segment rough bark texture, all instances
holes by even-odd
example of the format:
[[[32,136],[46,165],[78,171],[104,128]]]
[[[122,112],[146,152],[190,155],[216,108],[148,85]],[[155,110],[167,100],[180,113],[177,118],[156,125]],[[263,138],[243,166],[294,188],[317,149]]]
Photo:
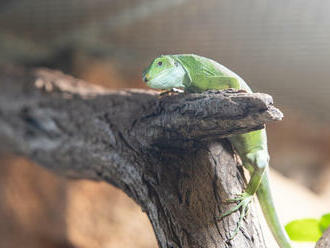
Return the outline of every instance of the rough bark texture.
[[[150,218],[160,247],[184,248],[210,247],[266,247],[255,212],[252,208],[239,233],[234,240],[229,241],[228,237],[235,227],[238,217],[238,213],[229,216],[220,221],[216,218],[223,212],[234,205],[221,203],[243,190],[245,182],[242,171],[229,143],[223,137],[262,128],[265,122],[282,118],[281,112],[272,106],[272,99],[269,95],[257,93],[253,94],[229,91],[219,92],[212,91],[201,94],[184,94],[160,97],[155,91],[138,90],[110,91],[46,69],[30,71],[15,68],[1,67],[0,75],[0,150],[26,156],[58,174],[72,177],[106,181],[116,186],[124,191],[137,202]]]
[[[315,247],[316,248],[329,248],[330,246],[330,228],[328,228],[323,234],[319,241],[317,243]]]

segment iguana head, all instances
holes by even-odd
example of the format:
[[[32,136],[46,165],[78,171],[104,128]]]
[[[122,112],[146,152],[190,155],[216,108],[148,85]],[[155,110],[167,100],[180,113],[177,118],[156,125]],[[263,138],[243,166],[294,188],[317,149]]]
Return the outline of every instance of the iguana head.
[[[162,55],[159,57],[155,58],[149,66],[149,67],[144,70],[143,75],[143,80],[149,87],[157,89],[168,89],[184,87],[183,84],[184,78],[186,73],[181,64],[177,62],[174,58],[169,55]]]

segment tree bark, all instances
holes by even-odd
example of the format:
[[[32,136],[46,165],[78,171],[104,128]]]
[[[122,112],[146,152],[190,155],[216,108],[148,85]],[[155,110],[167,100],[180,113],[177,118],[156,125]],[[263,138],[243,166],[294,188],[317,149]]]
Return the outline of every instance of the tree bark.
[[[315,248],[326,248],[330,247],[330,226],[323,234],[322,236],[316,244]]]
[[[219,215],[234,204],[223,204],[224,200],[232,197],[243,190],[245,183],[242,169],[230,145],[224,138],[231,135],[263,128],[265,122],[282,119],[282,113],[272,105],[272,98],[267,94],[226,91],[211,91],[200,94],[179,94],[160,97],[157,92],[148,90],[131,90],[111,91],[84,82],[58,72],[44,69],[32,70],[6,66],[0,68],[0,150],[25,156],[60,175],[72,177],[105,181],[119,188],[135,200],[147,214],[153,226],[160,248],[233,247],[266,247],[253,204],[250,212],[238,234],[232,241],[228,239],[238,220],[238,212],[218,221]]]

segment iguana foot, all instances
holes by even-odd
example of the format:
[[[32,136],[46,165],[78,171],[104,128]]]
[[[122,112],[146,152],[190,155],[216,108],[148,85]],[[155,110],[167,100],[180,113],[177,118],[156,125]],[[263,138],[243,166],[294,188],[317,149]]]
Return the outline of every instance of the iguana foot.
[[[233,232],[230,237],[229,240],[233,239],[237,234],[244,218],[247,214],[249,205],[253,198],[253,197],[254,196],[249,194],[245,192],[241,194],[240,194],[236,197],[235,198],[226,200],[225,202],[229,203],[233,203],[233,202],[237,203],[237,205],[231,209],[222,214],[219,218],[219,220],[239,210],[240,211],[240,215],[239,220],[234,231]]]
[[[160,96],[171,95],[177,93],[183,93],[184,91],[184,90],[176,88],[172,88],[171,90],[166,90],[160,93]]]

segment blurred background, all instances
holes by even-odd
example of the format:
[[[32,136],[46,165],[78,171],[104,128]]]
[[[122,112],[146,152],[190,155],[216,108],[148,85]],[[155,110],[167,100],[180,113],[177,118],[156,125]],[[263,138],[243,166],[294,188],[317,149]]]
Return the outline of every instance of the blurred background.
[[[112,88],[146,88],[141,79],[141,71],[159,54],[194,53],[215,59],[242,76],[255,91],[268,93],[273,96],[275,103],[285,114],[284,121],[268,125],[271,165],[277,172],[272,183],[282,186],[283,191],[277,192],[279,208],[284,216],[289,201],[296,208],[287,214],[286,222],[296,217],[291,212],[299,212],[304,217],[317,217],[330,210],[330,1],[313,0],[244,1],[232,0],[77,0],[19,0],[6,1],[0,0],[0,64],[16,64],[28,67],[46,67],[60,70],[93,83]],[[151,226],[139,207],[123,193],[107,184],[83,181],[73,181],[58,177],[25,159],[3,154],[0,161],[0,247],[41,247],[45,248],[70,247],[125,247],[149,248],[157,246]],[[300,204],[292,201],[299,194],[303,195]],[[288,201],[282,198],[290,196]]]

